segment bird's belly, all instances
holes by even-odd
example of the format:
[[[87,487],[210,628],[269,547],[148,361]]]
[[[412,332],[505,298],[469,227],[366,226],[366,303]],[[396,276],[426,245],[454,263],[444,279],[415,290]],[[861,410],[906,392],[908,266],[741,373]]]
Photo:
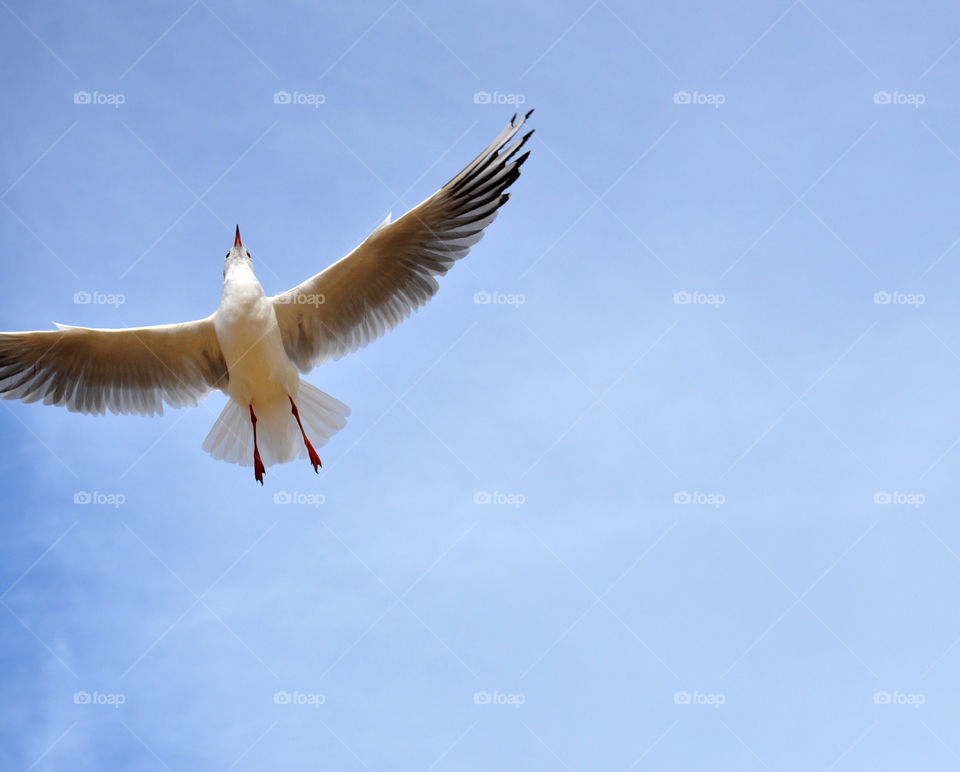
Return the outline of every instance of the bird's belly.
[[[272,305],[268,301],[264,308],[250,309],[223,319],[217,326],[217,333],[229,374],[228,394],[242,404],[264,404],[296,395],[300,377],[286,354]]]

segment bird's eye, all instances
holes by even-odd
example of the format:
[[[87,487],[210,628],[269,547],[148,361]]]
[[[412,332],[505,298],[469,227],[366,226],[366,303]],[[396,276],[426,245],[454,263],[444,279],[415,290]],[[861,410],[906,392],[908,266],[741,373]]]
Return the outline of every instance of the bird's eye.
[[[229,258],[229,253],[230,255],[229,251],[227,254],[226,252],[225,258]]]
[[[252,255],[247,249],[246,253],[248,257],[248,258],[252,259]]]

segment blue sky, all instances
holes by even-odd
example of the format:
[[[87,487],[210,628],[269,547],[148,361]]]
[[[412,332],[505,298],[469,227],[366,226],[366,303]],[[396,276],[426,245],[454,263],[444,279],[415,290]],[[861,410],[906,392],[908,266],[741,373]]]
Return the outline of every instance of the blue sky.
[[[408,0],[357,4],[36,4],[7,0],[0,7],[5,127],[0,152],[0,242],[4,258],[0,329],[157,324],[207,316],[219,301],[222,261],[238,222],[267,292],[284,290],[342,256],[392,210],[395,216],[432,193],[489,142],[516,109],[535,107],[533,153],[500,218],[427,308],[371,347],[312,373],[308,380],[352,406],[350,423],[323,448],[324,472],[316,477],[306,461],[270,469],[262,490],[249,469],[213,462],[199,448],[225,397],[156,418],[88,417],[37,404],[2,403],[3,464],[0,468],[0,765],[5,769],[527,769],[534,770],[954,768],[960,758],[960,618],[960,525],[955,516],[960,453],[960,317],[955,313],[960,261],[960,14],[951,4],[759,3],[496,2],[469,6]]]

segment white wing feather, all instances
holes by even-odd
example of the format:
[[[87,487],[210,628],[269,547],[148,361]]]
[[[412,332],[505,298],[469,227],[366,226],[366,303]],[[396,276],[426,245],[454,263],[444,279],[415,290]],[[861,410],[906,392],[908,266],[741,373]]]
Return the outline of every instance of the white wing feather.
[[[210,318],[187,323],[124,329],[95,329],[57,325],[58,330],[0,334],[0,397],[65,406],[71,411],[98,414],[110,411],[115,413],[162,414],[164,402],[172,406],[194,405],[214,388],[226,389],[229,374]]]
[[[496,218],[498,208],[510,198],[505,191],[517,178],[529,152],[511,160],[534,132],[529,132],[511,146],[505,148],[529,118],[529,113],[518,121],[513,120],[477,158],[435,194],[392,223],[389,216],[353,252],[320,273],[288,291],[272,298],[286,353],[303,373],[329,359],[336,359],[375,340],[429,300],[439,287],[435,277],[446,273],[483,235],[483,230]]]

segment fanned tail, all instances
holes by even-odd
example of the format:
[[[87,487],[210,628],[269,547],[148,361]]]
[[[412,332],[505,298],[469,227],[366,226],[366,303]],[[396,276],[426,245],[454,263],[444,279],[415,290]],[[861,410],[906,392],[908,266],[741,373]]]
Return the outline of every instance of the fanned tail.
[[[290,407],[289,400],[285,397],[273,403],[254,406],[258,419],[257,432],[258,445],[263,461],[267,466],[286,463],[300,457],[309,457]],[[248,406],[243,406],[231,399],[227,403],[205,439],[202,448],[215,459],[247,466],[253,465],[253,435]],[[295,400],[308,437],[316,448],[323,446],[330,437],[345,426],[350,407],[308,383],[301,381]]]

